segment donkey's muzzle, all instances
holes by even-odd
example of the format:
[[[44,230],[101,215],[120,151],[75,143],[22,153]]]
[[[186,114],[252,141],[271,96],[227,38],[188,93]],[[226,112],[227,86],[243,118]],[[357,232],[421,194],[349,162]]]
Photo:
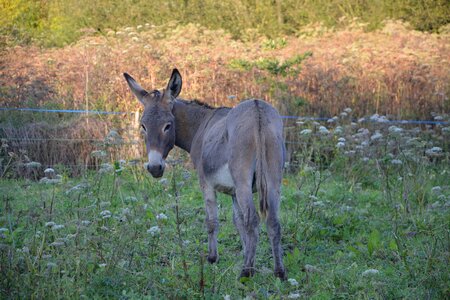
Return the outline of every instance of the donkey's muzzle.
[[[152,165],[148,164],[147,167],[148,172],[155,178],[158,178],[163,176],[164,170],[164,165],[162,164]]]
[[[147,169],[154,178],[158,178],[162,176],[164,172],[165,166],[165,162],[160,152],[154,150],[150,150],[148,154],[148,159]]]

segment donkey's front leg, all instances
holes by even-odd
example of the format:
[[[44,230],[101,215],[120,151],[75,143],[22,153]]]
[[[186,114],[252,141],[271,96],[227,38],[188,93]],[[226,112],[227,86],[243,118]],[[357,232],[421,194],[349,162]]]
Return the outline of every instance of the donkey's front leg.
[[[215,190],[207,186],[202,186],[202,190],[205,203],[206,213],[206,225],[208,233],[208,247],[209,253],[207,258],[210,263],[214,263],[218,261],[217,241],[217,237],[219,224],[217,215],[218,211],[216,199],[216,195]]]

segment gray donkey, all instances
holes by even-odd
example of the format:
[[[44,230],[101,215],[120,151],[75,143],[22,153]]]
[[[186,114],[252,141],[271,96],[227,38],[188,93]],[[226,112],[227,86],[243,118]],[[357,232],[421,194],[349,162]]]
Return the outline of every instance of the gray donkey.
[[[123,73],[132,92],[145,107],[141,122],[142,128],[145,132],[145,140],[148,157],[147,169],[154,178],[162,177],[165,167],[165,160],[169,152],[175,145],[190,153],[193,164],[197,171],[206,207],[206,225],[208,233],[208,244],[209,248],[208,261],[213,264],[218,261],[217,241],[218,225],[216,191],[231,195],[233,203],[233,221],[240,235],[244,253],[244,264],[240,276],[248,277],[254,274],[255,254],[259,236],[259,224],[260,216],[266,223],[273,253],[275,276],[282,279],[286,277],[282,259],[282,251],[280,243],[281,235],[278,215],[280,200],[280,190],[284,160],[283,124],[279,114],[275,108],[262,100],[246,100],[232,108],[221,107],[213,108],[200,102],[177,99],[182,87],[182,79],[178,70],[174,69],[166,89],[147,92],[129,74]],[[255,207],[252,194],[257,191],[259,195],[259,216]]]

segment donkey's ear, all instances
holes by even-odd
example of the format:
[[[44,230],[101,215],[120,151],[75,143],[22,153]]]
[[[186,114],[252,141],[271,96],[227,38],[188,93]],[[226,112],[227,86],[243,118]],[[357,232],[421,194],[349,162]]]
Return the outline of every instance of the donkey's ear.
[[[182,78],[178,70],[174,68],[170,79],[168,83],[167,90],[170,91],[172,97],[173,96],[175,98],[180,94],[182,86]]]
[[[145,105],[144,98],[147,94],[148,96],[148,92],[144,89],[135,81],[133,77],[126,73],[123,74],[130,88],[133,93],[143,105],[144,103]]]

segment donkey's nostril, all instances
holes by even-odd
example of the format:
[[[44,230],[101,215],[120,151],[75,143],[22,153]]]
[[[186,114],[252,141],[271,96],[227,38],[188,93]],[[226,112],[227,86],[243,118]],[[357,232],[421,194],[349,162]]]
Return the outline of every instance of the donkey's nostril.
[[[159,166],[159,171],[162,171],[163,167],[161,163]]]

